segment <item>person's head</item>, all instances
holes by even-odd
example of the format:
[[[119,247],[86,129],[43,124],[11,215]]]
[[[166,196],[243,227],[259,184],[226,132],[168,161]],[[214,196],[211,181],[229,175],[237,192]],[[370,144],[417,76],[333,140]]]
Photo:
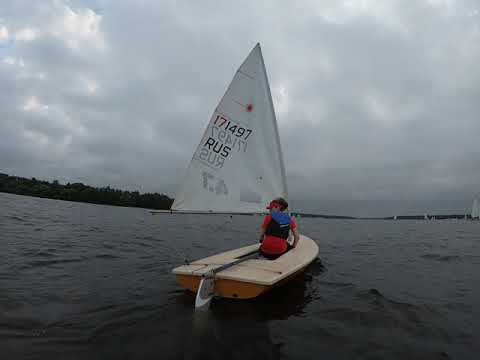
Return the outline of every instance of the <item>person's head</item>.
[[[286,200],[281,197],[280,197],[272,200],[267,208],[268,209],[272,212],[284,211],[288,208],[288,204]]]

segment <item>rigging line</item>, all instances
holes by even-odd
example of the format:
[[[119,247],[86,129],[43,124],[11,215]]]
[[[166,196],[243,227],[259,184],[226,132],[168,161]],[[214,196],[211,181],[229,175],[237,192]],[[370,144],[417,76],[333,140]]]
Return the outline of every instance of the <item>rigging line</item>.
[[[236,100],[232,98],[233,101],[243,107],[246,108],[246,105],[243,104]]]
[[[270,269],[259,266],[256,266],[252,264],[246,264],[240,263],[233,266],[246,267],[275,273],[282,274],[282,272],[277,270]],[[187,265],[196,265],[203,266],[203,267],[196,270],[193,270],[192,273],[197,272],[204,269],[209,266],[221,266],[230,264],[230,262],[225,263],[190,263]],[[252,259],[255,260],[257,259]],[[214,270],[216,269],[211,269]]]
[[[244,72],[239,69],[238,72],[239,73],[251,79],[251,80],[255,80],[255,77],[252,76]]]

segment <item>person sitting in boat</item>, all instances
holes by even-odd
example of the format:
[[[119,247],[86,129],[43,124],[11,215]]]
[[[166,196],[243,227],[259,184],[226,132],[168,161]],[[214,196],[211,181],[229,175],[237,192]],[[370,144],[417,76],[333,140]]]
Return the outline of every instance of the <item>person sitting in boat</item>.
[[[265,217],[261,229],[261,233],[260,242],[262,243],[260,247],[260,253],[265,257],[269,259],[275,259],[297,245],[299,240],[299,235],[295,221],[285,212],[288,208],[288,204],[286,200],[282,198],[277,198],[272,200],[267,208],[270,210],[270,214]],[[292,231],[294,238],[293,244],[291,246],[287,241],[291,232]]]

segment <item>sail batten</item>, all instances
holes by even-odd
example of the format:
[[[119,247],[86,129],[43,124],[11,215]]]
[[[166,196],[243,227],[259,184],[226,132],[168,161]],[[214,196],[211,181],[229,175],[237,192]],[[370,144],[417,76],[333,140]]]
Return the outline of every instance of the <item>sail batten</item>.
[[[260,45],[257,44],[236,72],[224,95],[215,110],[189,165],[183,181],[178,188],[172,210],[227,212],[262,212],[267,204],[272,198],[280,196],[287,197],[287,190],[284,166],[275,113]]]

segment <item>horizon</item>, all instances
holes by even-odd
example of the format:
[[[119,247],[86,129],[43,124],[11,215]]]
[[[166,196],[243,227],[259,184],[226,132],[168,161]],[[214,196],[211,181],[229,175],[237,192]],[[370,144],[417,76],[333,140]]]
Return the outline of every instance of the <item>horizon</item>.
[[[388,219],[396,217],[400,220],[404,220],[402,218],[424,217],[426,215],[430,217],[455,216],[465,215],[465,216],[470,217],[471,209],[464,212],[454,213],[441,213],[433,211],[429,213],[419,214],[406,214],[404,213],[400,214],[386,215],[386,214],[375,216],[364,216],[360,215],[354,216],[347,213],[329,213],[309,212],[306,210],[296,209],[289,212],[293,214],[297,214],[308,217],[312,215],[315,217],[319,216],[348,218],[353,219]],[[100,187],[93,186],[82,182],[62,182],[55,179],[40,179],[35,177],[27,178],[0,172],[0,181],[3,175],[4,176],[12,178],[17,178],[41,182],[46,182],[53,185],[56,181],[60,186],[65,186],[79,184],[100,190],[108,188],[113,191],[132,192],[139,192],[140,195],[150,195],[148,194],[166,196],[172,201],[175,199],[164,193],[160,192],[148,193],[150,192],[141,192],[136,189],[124,189],[112,187],[108,185]],[[34,195],[15,193],[17,192],[8,192],[2,191],[0,186],[0,193],[4,193],[16,195],[25,196],[44,198],[55,200],[68,201],[73,201],[72,200]],[[127,205],[102,204],[86,201],[74,201],[77,202],[89,203],[99,205],[125,206]],[[476,199],[478,202],[478,199],[474,198],[473,203]]]
[[[257,42],[261,43],[279,128],[291,206],[309,212],[375,217],[379,214],[423,213],[468,213],[474,198],[480,195],[480,159],[477,138],[480,131],[478,94],[480,90],[480,7],[476,1],[455,1],[421,0],[405,6],[402,2],[339,1],[309,1],[299,5],[246,1],[241,12],[229,3],[180,4],[173,1],[155,2],[88,0],[49,0],[39,3],[11,0],[0,3],[0,105],[4,114],[0,123],[0,171],[22,177],[84,183],[97,187],[113,186],[121,189],[163,193],[173,197],[211,115],[241,62]]]

